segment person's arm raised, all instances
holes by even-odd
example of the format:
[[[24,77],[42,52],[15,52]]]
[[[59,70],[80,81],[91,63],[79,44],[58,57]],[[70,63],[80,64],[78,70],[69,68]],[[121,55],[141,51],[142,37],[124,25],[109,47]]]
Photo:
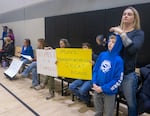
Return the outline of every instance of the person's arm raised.
[[[131,45],[132,44],[132,40],[127,36],[126,32],[123,31],[120,27],[120,26],[116,27],[111,27],[109,31],[112,32],[119,34],[121,36],[123,45],[125,46],[123,47],[127,47]]]

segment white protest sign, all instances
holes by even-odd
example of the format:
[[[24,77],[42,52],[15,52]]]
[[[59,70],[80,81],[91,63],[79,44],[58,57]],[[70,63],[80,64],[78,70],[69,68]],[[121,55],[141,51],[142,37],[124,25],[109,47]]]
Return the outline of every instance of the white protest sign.
[[[56,58],[56,54],[55,50],[42,50],[38,49],[36,53],[37,53],[37,70],[38,74],[41,74],[49,76],[56,77],[58,76],[57,71],[56,60],[57,62]]]
[[[31,61],[32,61],[32,57],[28,55],[25,55],[21,54],[21,56]]]
[[[23,63],[24,62],[16,59],[13,59],[13,60],[9,67],[4,73],[10,77],[11,78],[12,78],[17,74],[21,67]]]

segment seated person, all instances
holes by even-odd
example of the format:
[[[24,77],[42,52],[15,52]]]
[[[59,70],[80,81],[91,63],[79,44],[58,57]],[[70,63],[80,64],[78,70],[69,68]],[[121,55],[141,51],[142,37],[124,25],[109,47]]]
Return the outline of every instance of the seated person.
[[[97,54],[98,54],[102,51],[106,50],[107,46],[107,44],[106,37],[105,39],[103,35],[97,35],[96,37],[96,41],[97,45],[96,43],[95,48],[98,49],[94,52]]]
[[[36,59],[33,59],[32,63],[28,66],[30,67],[28,67],[22,72],[20,76],[23,77],[27,77],[28,76],[31,71],[32,73],[32,86],[29,88],[34,88],[39,85],[39,81],[37,71],[37,64]],[[45,43],[44,39],[38,39],[38,45],[37,49],[44,49]]]
[[[4,38],[8,36],[7,35],[8,27],[7,26],[3,26],[2,39],[1,37],[2,41],[2,48],[4,47],[5,41],[4,43]]]
[[[14,47],[10,38],[11,37],[6,37],[4,41],[5,41],[4,47],[3,48],[0,52],[0,61],[2,60],[2,56],[4,58],[8,56],[13,56],[13,49]]]
[[[8,29],[7,37],[11,37],[10,38],[12,41],[12,43],[14,47],[13,52],[13,56],[15,52],[15,37],[12,29]]]
[[[12,39],[12,43],[14,46],[15,38],[15,37],[12,29],[8,29],[7,37],[10,37],[11,41]]]
[[[80,97],[78,98],[83,101],[88,105],[86,106],[90,106],[91,105],[89,92],[91,90],[92,86],[92,82],[89,80],[76,80],[72,82],[69,86],[69,88],[74,95],[78,97]],[[83,43],[82,46],[83,49],[91,49],[91,47],[89,43]],[[97,57],[98,56],[93,53],[92,56],[92,65],[94,65],[96,61]]]
[[[27,55],[32,57],[33,58],[34,58],[33,49],[32,48],[30,39],[25,39],[24,42],[24,44],[22,48],[21,54],[23,55]],[[30,62],[31,61],[23,57],[21,57],[21,62],[22,60],[24,64],[29,64]]]
[[[139,93],[138,94],[138,114],[141,114],[145,112],[148,113],[150,113],[150,63],[149,65],[145,65],[147,66],[141,68],[140,71],[141,75],[144,79],[144,82],[142,87]]]

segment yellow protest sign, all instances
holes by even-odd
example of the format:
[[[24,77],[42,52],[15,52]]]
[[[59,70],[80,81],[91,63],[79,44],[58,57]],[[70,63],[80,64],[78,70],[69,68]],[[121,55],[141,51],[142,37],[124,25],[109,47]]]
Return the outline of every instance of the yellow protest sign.
[[[75,79],[90,80],[91,80],[92,76],[92,62],[91,64],[92,58],[92,50],[88,49],[69,48],[58,48],[56,49],[57,65],[58,75],[62,77],[66,77]]]

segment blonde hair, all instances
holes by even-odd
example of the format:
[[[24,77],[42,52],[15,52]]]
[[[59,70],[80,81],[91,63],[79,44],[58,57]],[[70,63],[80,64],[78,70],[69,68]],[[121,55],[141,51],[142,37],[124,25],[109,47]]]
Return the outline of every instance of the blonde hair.
[[[140,22],[140,17],[138,11],[133,7],[129,7],[124,10],[124,11],[128,9],[132,10],[132,11],[134,15],[134,21],[133,25],[134,29],[141,29]],[[122,21],[121,20],[121,24],[120,25],[122,29],[124,25]]]

